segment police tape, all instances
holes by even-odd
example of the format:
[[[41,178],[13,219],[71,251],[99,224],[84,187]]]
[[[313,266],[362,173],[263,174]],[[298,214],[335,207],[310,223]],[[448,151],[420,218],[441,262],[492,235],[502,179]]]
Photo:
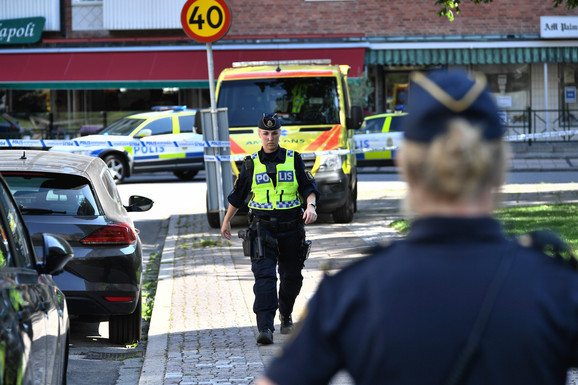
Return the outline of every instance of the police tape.
[[[376,152],[389,151],[397,150],[397,146],[390,146],[388,147],[375,148],[353,149],[345,149],[300,153],[301,157],[304,159],[313,159],[319,156],[342,155],[355,154]],[[204,161],[215,162],[240,161],[251,154],[240,154],[236,155],[204,155]]]
[[[521,141],[537,139],[541,139],[553,137],[569,136],[578,135],[578,130],[568,130],[566,131],[559,131],[549,132],[551,131],[546,132],[531,134],[522,134],[503,137],[505,141]]]
[[[100,147],[104,146],[109,147],[175,147],[179,148],[186,147],[207,147],[211,148],[222,147],[230,147],[229,141],[149,141],[133,140],[123,141],[89,140],[76,139],[74,140],[65,140],[43,139],[39,140],[25,139],[0,139],[0,147],[18,147],[41,148],[61,146],[62,147]]]
[[[0,148],[3,147],[49,148],[58,146],[65,147],[131,147],[136,148],[159,147],[168,147],[185,148],[192,147],[215,148],[230,148],[230,141],[144,141],[136,139],[126,141],[84,140],[80,139],[70,140],[40,139],[41,140],[23,139],[0,139]],[[398,146],[389,146],[385,147],[377,147],[357,149],[342,149],[301,153],[302,159],[311,159],[319,156],[342,155],[389,151],[397,150]],[[512,135],[504,137],[504,140],[512,142],[557,137],[578,135],[578,130],[569,130],[565,131],[550,131],[541,133]],[[239,161],[250,154],[240,154],[236,155],[204,155],[204,160],[211,162]]]

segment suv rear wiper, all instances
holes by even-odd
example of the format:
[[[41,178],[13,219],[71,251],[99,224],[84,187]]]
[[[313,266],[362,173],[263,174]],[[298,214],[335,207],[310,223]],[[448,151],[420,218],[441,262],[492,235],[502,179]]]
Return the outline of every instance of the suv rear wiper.
[[[66,214],[66,211],[58,211],[49,209],[39,208],[32,208],[20,206],[20,210],[22,214],[36,214],[40,215],[47,214]]]

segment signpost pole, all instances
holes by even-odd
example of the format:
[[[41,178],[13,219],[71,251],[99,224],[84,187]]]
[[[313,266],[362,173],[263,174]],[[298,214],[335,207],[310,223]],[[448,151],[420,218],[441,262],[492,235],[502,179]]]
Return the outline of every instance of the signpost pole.
[[[219,134],[215,92],[214,71],[213,63],[212,42],[207,42],[206,46],[208,69],[210,95],[211,109],[212,125],[213,137],[218,141],[224,140],[224,138],[220,138]],[[221,162],[216,160],[216,170],[217,190],[219,206],[219,215],[220,221],[221,224],[224,217],[225,210],[223,196],[222,175]],[[219,149],[216,154],[222,154]]]
[[[211,131],[213,140],[221,142],[228,140],[228,128],[220,130],[218,123],[220,119],[225,124],[229,124],[226,114],[219,119],[216,104],[216,99],[213,62],[212,42],[218,40],[226,34],[231,24],[231,15],[230,10],[224,0],[187,0],[181,11],[181,23],[186,34],[194,40],[206,43],[211,108],[210,109],[212,127]],[[217,188],[216,194],[218,200],[219,228],[225,214],[225,199],[223,195],[223,167],[227,172],[232,173],[229,160],[224,160],[219,156],[230,152],[224,151],[218,146],[213,149],[209,147],[205,149],[205,155],[210,154],[217,155],[210,161],[215,163],[215,167],[206,164],[207,192],[207,215],[211,226],[215,227],[213,216],[215,210],[213,197],[215,184]],[[208,127],[203,130],[203,137],[207,139]],[[224,175],[227,179],[225,186],[229,185],[230,175]],[[225,162],[224,166],[221,162]]]

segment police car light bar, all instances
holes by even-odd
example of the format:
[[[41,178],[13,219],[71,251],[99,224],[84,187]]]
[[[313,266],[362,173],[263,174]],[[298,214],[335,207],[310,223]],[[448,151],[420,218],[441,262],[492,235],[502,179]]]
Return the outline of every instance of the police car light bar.
[[[278,65],[305,65],[316,64],[327,65],[331,64],[331,59],[311,59],[309,60],[291,60],[269,61],[259,61],[237,62],[233,62],[232,65],[233,68],[238,68],[250,66],[255,66]]]
[[[170,110],[177,111],[182,111],[186,110],[187,106],[154,106],[150,109],[153,111],[166,111]]]

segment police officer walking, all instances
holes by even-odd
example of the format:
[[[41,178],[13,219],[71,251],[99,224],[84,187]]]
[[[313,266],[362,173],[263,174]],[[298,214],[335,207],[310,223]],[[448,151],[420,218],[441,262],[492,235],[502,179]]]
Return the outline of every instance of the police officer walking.
[[[458,70],[411,74],[409,88],[408,117],[405,123],[403,143],[397,155],[398,166],[408,186],[407,204],[415,217],[406,237],[324,279],[308,305],[308,312],[302,326],[280,356],[272,361],[258,385],[327,384],[339,370],[346,369],[358,384],[476,384],[564,385],[568,368],[578,366],[578,276],[575,259],[571,258],[568,247],[556,238],[538,231],[514,241],[505,236],[498,221],[491,217],[495,202],[493,193],[503,183],[510,150],[502,138],[504,132],[495,103],[482,74],[474,76]]]
[[[243,247],[246,255],[251,256],[252,270],[255,278],[254,289],[255,298],[253,309],[256,315],[259,333],[257,339],[258,344],[273,344],[274,320],[277,309],[279,309],[281,325],[280,330],[281,334],[289,334],[293,328],[292,313],[295,301],[301,289],[303,278],[301,271],[309,251],[310,242],[306,241],[304,225],[315,222],[317,218],[316,207],[320,195],[312,175],[307,171],[299,153],[280,147],[281,123],[276,114],[264,114],[258,123],[258,134],[262,142],[261,150],[245,158],[233,190],[228,197],[229,205],[221,229],[222,236],[231,240],[231,219],[245,202],[246,197],[252,192],[252,196],[248,204],[249,210],[249,230],[240,230],[239,235],[244,238]],[[277,263],[280,283],[277,296]]]

